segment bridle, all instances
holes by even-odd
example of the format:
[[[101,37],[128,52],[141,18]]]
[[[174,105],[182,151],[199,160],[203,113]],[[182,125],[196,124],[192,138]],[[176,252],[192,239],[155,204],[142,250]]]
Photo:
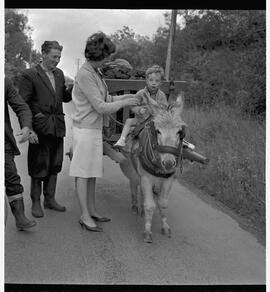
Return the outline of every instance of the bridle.
[[[144,127],[144,131],[141,132],[139,136],[139,145],[140,143],[138,157],[143,168],[155,176],[168,178],[174,174],[175,170],[171,173],[167,173],[164,168],[161,162],[160,158],[159,153],[168,153],[174,155],[176,158],[176,164],[175,169],[179,166],[182,170],[182,151],[183,139],[185,135],[185,131],[181,131],[179,139],[179,143],[177,147],[174,147],[166,145],[158,145],[157,135],[154,124],[154,120],[151,120],[146,123]]]

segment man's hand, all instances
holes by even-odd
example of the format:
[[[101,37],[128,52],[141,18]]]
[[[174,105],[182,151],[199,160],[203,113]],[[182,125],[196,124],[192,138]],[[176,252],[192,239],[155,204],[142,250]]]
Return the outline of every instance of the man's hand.
[[[24,127],[21,129],[21,133],[16,136],[21,136],[20,141],[19,139],[19,143],[23,143],[27,141],[29,139],[30,133],[30,129],[28,127]]]
[[[39,142],[37,134],[32,130],[30,132],[29,139],[29,143],[34,144],[38,144]]]
[[[69,83],[67,86],[67,90],[71,91],[73,88],[74,84],[73,83]]]

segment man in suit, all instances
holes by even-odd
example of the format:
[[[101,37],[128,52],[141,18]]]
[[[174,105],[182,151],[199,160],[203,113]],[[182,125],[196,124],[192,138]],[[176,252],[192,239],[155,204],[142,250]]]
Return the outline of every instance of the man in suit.
[[[32,115],[31,111],[28,106],[25,102],[19,95],[13,85],[10,79],[5,78],[5,189],[6,193],[11,209],[12,213],[14,216],[17,228],[21,230],[27,229],[35,226],[36,224],[35,220],[30,220],[25,216],[24,209],[23,193],[24,189],[21,183],[20,176],[18,175],[16,165],[14,159],[14,155],[20,155],[20,152],[16,144],[16,141],[14,137],[10,119],[8,105],[10,105],[13,110],[16,114],[18,118],[21,128],[21,137],[20,141],[21,143],[25,142],[29,139],[30,131],[32,127]]]
[[[43,217],[44,213],[40,203],[40,198],[43,184],[44,208],[48,208],[57,211],[63,212],[67,209],[55,200],[55,195],[57,179],[57,175],[61,171],[63,159],[63,141],[65,134],[65,123],[62,102],[69,102],[71,99],[72,84],[66,88],[64,74],[57,66],[61,57],[62,48],[57,41],[45,41],[41,47],[42,57],[42,62],[34,67],[26,70],[22,74],[19,84],[19,93],[29,105],[33,115],[33,130],[36,131],[29,136],[33,139],[37,134],[38,144],[29,143],[28,154],[28,172],[31,178],[31,190],[30,194],[32,201],[32,215],[35,217]]]

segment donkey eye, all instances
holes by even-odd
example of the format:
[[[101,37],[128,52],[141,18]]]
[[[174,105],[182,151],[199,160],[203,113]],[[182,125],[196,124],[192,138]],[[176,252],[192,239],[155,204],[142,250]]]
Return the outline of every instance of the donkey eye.
[[[161,134],[161,132],[157,129],[155,130],[156,134]]]

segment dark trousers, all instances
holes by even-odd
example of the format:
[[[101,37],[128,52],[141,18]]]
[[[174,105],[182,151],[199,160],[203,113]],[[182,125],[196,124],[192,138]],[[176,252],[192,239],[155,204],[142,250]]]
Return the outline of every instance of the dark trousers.
[[[43,183],[43,193],[45,198],[49,200],[55,197],[55,193],[57,181],[57,175],[55,174],[51,174],[44,178],[31,178],[31,190],[30,194],[32,201],[39,201],[42,190],[42,181]]]
[[[9,196],[13,196],[18,194],[22,194],[24,190],[23,186],[21,184],[21,180],[19,174],[18,176],[16,165],[14,159],[14,153],[11,151],[5,151],[5,187],[6,195]]]
[[[31,178],[31,193],[30,195],[33,201],[39,200],[42,190],[42,181],[43,183],[43,193],[45,197],[49,199],[55,197],[55,192],[57,180],[57,174],[61,171],[62,167],[63,157],[63,138],[53,137],[55,136],[49,135],[44,136],[39,134],[39,144],[29,144],[28,153],[28,171]]]
[[[28,153],[28,169],[29,175],[33,178],[40,178],[44,179],[44,178],[53,174],[56,174],[60,172],[62,168],[63,156],[63,138],[53,137],[55,136],[49,135],[45,136],[39,135],[39,144],[29,144]]]

